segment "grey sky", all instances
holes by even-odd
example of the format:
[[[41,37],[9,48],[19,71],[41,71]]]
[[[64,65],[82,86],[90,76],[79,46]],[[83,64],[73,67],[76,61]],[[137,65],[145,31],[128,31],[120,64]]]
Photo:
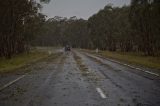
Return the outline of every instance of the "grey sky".
[[[43,8],[42,13],[46,14],[50,19],[50,17],[59,16],[66,17],[77,16],[78,18],[82,18],[86,19],[99,11],[99,10],[104,8],[104,6],[110,3],[111,3],[115,6],[122,6],[126,4],[127,6],[130,2],[130,0],[50,0],[52,1],[48,4],[43,4]]]

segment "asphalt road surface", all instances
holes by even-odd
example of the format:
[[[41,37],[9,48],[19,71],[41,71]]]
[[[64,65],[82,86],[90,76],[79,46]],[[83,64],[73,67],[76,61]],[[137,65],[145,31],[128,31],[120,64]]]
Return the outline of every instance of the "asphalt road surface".
[[[52,55],[45,59],[34,64],[28,66],[14,73],[11,73],[0,75],[0,106],[160,106],[160,80],[158,76],[153,75],[125,66],[119,64],[97,56],[84,52],[75,51],[71,52],[65,53],[60,53],[56,56]]]

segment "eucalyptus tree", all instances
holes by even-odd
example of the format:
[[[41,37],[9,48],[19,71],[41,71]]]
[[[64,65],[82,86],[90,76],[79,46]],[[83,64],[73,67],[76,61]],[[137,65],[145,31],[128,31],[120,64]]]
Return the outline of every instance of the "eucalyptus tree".
[[[4,56],[8,58],[11,58],[12,55],[26,51],[25,50],[25,46],[26,46],[25,42],[26,38],[24,32],[25,34],[25,26],[29,23],[27,22],[29,19],[33,19],[37,14],[41,5],[37,3],[33,0],[2,0],[0,4],[0,56]]]
[[[129,47],[130,40],[129,39],[130,35],[129,34],[129,27],[130,27],[128,19],[128,13],[129,7],[123,7],[121,8],[117,7],[113,7],[109,5],[108,5],[102,10],[101,10],[96,14],[89,18],[88,23],[89,35],[92,42],[93,49],[94,48],[99,48],[105,50],[116,51],[118,46],[122,51],[123,48],[123,51],[126,51],[131,49],[131,47]]]
[[[160,7],[160,2],[156,0],[132,0],[131,5],[130,17],[131,21],[132,27],[135,31],[134,30],[136,37],[136,41],[135,41],[138,46],[139,50],[143,52],[144,52],[145,55],[157,55],[157,54],[159,50],[160,45],[159,44],[160,24],[160,11],[159,13]]]

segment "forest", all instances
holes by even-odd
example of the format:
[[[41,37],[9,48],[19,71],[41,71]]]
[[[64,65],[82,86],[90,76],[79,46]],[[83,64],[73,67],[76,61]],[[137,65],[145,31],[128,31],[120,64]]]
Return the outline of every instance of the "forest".
[[[10,58],[15,55],[20,53],[29,51],[30,47],[37,46],[64,46],[68,44],[74,48],[92,49],[96,49],[112,51],[131,52],[143,53],[143,55],[148,56],[156,56],[160,55],[160,0],[131,0],[131,4],[127,6],[119,7],[115,7],[111,5],[107,5],[101,10],[97,13],[93,15],[87,20],[83,19],[79,19],[75,16],[69,18],[57,16],[47,19],[45,15],[38,12],[42,7],[41,5],[33,0],[4,0],[6,1],[1,1],[0,8],[0,55],[2,57]],[[41,2],[49,2],[49,0],[41,0]]]

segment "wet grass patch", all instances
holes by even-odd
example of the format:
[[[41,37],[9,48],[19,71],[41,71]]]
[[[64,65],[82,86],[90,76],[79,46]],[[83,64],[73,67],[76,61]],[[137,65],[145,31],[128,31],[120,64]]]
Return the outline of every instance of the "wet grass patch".
[[[146,56],[144,56],[140,54],[131,53],[115,52],[103,51],[99,53],[101,54],[101,55],[105,57],[108,57],[113,59],[117,59],[119,61],[126,62],[130,64],[142,66],[151,68],[160,69],[160,57]]]
[[[99,55],[105,58],[109,58],[115,60],[120,61],[120,62],[129,64],[141,67],[148,68],[157,69],[152,71],[154,71],[160,74],[160,56],[145,56],[140,53],[135,53],[131,52],[125,53],[127,52],[117,52],[103,51],[99,51],[99,53],[94,52],[96,51],[90,50],[81,50],[83,51],[97,55]]]
[[[55,61],[55,57],[56,58],[62,54],[58,53],[60,54],[56,53],[54,53],[50,55],[47,52],[33,51],[31,52],[27,54],[28,53],[21,54],[16,56],[11,59],[2,59],[1,57],[0,62],[0,74],[4,74],[8,73],[19,72],[21,73],[20,71],[24,71],[22,73],[29,72],[32,70],[32,65],[38,63],[42,61],[47,63],[48,62]],[[37,68],[42,68],[42,66],[41,66]],[[28,67],[31,66],[31,68]]]
[[[19,68],[29,65],[29,63],[33,63],[37,61],[42,59],[43,58],[47,57],[49,55],[43,52],[39,52],[35,51],[34,52],[28,53],[24,53],[16,56],[11,59],[2,59],[1,57],[0,62],[0,74],[3,73],[13,72],[14,71]]]

